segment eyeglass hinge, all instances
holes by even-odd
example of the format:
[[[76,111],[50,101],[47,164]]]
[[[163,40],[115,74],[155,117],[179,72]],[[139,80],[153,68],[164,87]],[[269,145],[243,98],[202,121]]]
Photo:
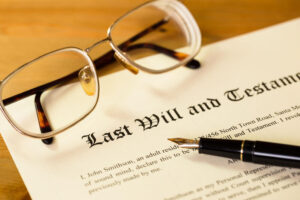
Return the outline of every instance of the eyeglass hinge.
[[[114,55],[114,56],[118,62],[124,66],[125,68],[131,72],[136,75],[137,73],[138,75],[139,70],[135,67],[130,64],[125,60],[116,52]]]

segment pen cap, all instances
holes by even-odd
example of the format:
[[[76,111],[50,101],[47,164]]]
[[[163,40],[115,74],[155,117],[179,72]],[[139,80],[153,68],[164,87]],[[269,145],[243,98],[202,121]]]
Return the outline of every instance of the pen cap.
[[[251,157],[249,156],[247,157],[250,158],[244,161],[250,161],[263,164],[266,164],[282,166],[295,167],[300,168],[300,147],[291,145],[274,143],[266,142],[256,141],[252,151],[253,152],[249,151],[250,154],[251,152]]]

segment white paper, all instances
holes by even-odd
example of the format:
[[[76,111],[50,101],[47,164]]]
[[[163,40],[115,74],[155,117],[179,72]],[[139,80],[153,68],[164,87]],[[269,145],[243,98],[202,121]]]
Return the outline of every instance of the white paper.
[[[196,152],[180,149],[166,139],[173,137],[195,138],[200,136],[224,138],[258,140],[300,145],[299,127],[300,119],[300,61],[299,57],[300,47],[300,18],[289,22],[206,46],[201,51],[198,57],[202,64],[202,69],[194,70],[183,67],[167,73],[156,75],[141,73],[135,76],[125,70],[112,74],[100,79],[100,100],[94,112],[77,125],[57,136],[53,145],[48,146],[37,140],[18,134],[1,115],[0,128],[3,137],[30,194],[33,199],[102,199],[187,200],[216,199],[220,200],[239,199],[251,200],[258,199],[299,199],[300,179],[300,170],[280,167],[273,167],[243,162],[205,155],[200,155]],[[152,119],[159,118],[159,123],[153,121],[156,127],[144,130],[141,122],[146,116]],[[237,90],[239,101],[234,101],[225,94],[232,90]],[[91,148],[87,142],[88,135],[94,133],[96,140]],[[280,80],[290,76],[296,80],[285,84]],[[258,94],[259,88],[263,88],[263,92]],[[106,140],[114,141],[104,142],[104,133]],[[281,86],[276,88],[275,82]]]

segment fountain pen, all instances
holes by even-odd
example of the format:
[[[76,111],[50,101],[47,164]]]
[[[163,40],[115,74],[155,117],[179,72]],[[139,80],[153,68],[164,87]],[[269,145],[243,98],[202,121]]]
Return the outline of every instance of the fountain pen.
[[[300,147],[284,144],[275,143],[258,141],[240,140],[217,139],[209,138],[192,139],[176,138],[169,138],[170,141],[177,143],[180,147],[190,149],[197,149],[201,153],[217,156],[225,157],[233,159],[240,159],[241,161],[257,163],[261,164],[281,166],[295,168],[300,168]]]

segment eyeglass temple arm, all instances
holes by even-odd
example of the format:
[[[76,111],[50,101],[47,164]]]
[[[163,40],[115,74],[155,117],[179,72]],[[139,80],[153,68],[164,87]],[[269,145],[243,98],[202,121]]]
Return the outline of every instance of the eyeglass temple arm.
[[[164,54],[178,60],[183,60],[189,56],[188,54],[182,52],[178,52],[152,43],[140,43],[129,46],[123,50],[128,51],[129,51],[141,48],[147,48]],[[200,62],[194,59],[192,59],[192,60],[185,64],[186,67],[193,69],[197,69],[201,66]]]
[[[3,104],[5,105],[9,105],[9,104],[17,101],[22,99],[26,97],[37,93],[38,92],[42,92],[49,88],[68,81],[78,76],[78,74],[79,70],[61,78],[45,84],[31,89],[13,96],[5,99],[3,100]],[[149,48],[155,51],[166,54],[167,55],[176,59],[181,60],[187,57],[189,55],[184,53],[174,51],[161,46],[149,43],[143,43],[134,45],[126,48],[130,51],[139,48]],[[115,61],[114,55],[114,51],[110,51],[94,61],[97,70],[102,68],[105,65],[112,63]],[[185,65],[189,67],[190,68],[195,69],[200,67],[200,62],[198,61],[193,59]]]
[[[43,91],[49,88],[62,83],[70,80],[78,76],[78,70],[66,76],[61,78],[45,84],[10,97],[3,100],[3,104],[6,105],[17,101],[31,95],[35,94],[40,91]],[[161,26],[167,22],[167,21],[168,20],[164,19],[156,23],[150,27],[142,31],[120,45],[119,44],[119,48],[125,48],[135,41],[140,38]],[[112,50],[95,60],[94,61],[95,65],[97,69],[101,69],[104,65],[109,64],[115,61],[114,55],[114,51]],[[193,59],[188,63],[195,63],[192,65],[186,65],[189,67],[195,69],[193,68],[197,68],[201,67],[199,61]]]
[[[38,91],[35,96],[34,102],[35,104],[36,112],[39,124],[39,126],[41,133],[45,133],[53,131],[50,125],[50,123],[47,118],[45,112],[41,103],[41,96],[43,92],[44,91]],[[52,143],[54,138],[52,136],[51,138],[43,139],[42,138],[42,142],[46,144],[50,144]]]
[[[50,82],[45,84],[28,90],[10,97],[3,100],[3,104],[6,105],[8,105],[12,103],[22,99],[31,95],[36,94],[36,93],[45,91],[45,90],[71,80],[78,75],[78,71],[76,71],[68,75]]]

